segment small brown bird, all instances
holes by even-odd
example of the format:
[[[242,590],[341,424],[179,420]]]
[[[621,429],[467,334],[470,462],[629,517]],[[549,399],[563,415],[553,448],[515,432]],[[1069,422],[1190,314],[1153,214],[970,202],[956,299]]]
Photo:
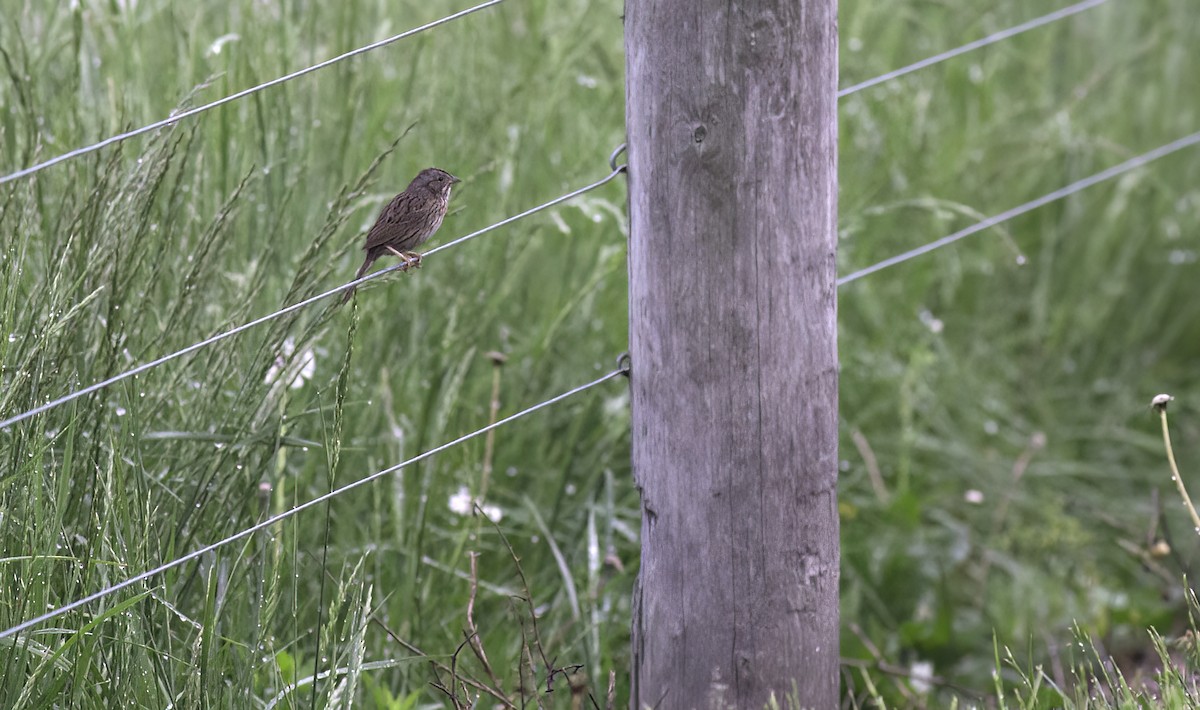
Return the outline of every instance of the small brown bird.
[[[445,216],[452,186],[461,180],[438,168],[428,168],[421,171],[404,191],[395,196],[383,209],[367,235],[363,249],[366,253],[365,261],[356,274],[355,279],[361,278],[376,259],[389,253],[400,257],[408,268],[419,266],[421,256],[412,251],[423,243],[439,229]],[[343,299],[344,304],[353,294],[355,289],[348,289]]]

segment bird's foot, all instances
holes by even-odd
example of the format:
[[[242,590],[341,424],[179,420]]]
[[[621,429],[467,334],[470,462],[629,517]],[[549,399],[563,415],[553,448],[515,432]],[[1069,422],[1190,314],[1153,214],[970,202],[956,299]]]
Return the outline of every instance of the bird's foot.
[[[386,248],[402,260],[403,264],[402,270],[407,271],[413,268],[419,267],[421,262],[421,254],[410,251],[403,252],[389,246]]]

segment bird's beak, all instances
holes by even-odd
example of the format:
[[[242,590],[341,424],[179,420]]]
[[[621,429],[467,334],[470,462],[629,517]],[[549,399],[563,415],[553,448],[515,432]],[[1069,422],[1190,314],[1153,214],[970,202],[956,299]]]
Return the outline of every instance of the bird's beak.
[[[450,175],[451,185],[456,184],[461,182],[462,180],[456,176]]]

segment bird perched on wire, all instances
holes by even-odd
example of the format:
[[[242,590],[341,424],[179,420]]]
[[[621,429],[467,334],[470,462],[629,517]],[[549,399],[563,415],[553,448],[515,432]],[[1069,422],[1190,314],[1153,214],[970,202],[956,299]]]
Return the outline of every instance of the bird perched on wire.
[[[354,279],[361,278],[378,257],[391,253],[404,261],[406,270],[420,265],[420,255],[413,251],[439,229],[446,214],[452,186],[461,180],[439,168],[428,168],[421,171],[412,181],[405,190],[397,195],[384,207],[367,235],[363,249],[367,254]],[[341,301],[347,302],[355,291],[351,287]]]

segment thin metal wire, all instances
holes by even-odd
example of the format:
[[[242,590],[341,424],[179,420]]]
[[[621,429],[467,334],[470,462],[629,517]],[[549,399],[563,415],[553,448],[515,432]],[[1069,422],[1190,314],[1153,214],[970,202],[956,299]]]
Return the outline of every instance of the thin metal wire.
[[[442,452],[476,437],[618,377],[623,376],[623,370],[617,369],[599,378],[539,403],[494,423],[434,448],[405,461],[338,488],[262,521],[255,525],[154,568],[0,632],[0,640],[9,637],[75,610],[90,603],[137,584],[267,528],[324,502]]]
[[[620,167],[617,163],[617,158],[627,150],[627,143],[622,143],[610,154],[609,161],[610,168],[615,171],[626,167],[626,164],[621,164]]]
[[[1124,162],[1035,199],[978,222],[964,229],[922,246],[889,258],[840,278],[835,282],[839,287],[889,267],[923,255],[1050,203],[1061,199],[1145,165],[1155,160],[1200,143],[1200,132],[1197,132],[1130,159]]]
[[[603,186],[625,171],[626,166],[620,165],[607,176],[591,184],[531,209],[492,225],[486,228],[430,249],[422,254],[422,258],[453,247],[490,231],[541,211]],[[355,284],[352,282],[336,290],[343,290]],[[390,270],[403,268],[403,264],[389,269]]]
[[[0,431],[15,424],[142,373],[178,358],[313,304],[323,299],[394,271],[405,269],[405,264],[401,263],[349,282],[188,346],[182,349],[132,368],[109,378],[45,403],[29,410],[0,421]],[[603,179],[474,232],[424,252],[423,258],[465,242],[605,185],[626,169],[623,164]]]
[[[1074,15],[1102,4],[1108,0],[1084,0],[1051,13],[987,36],[954,49],[946,51],[915,63],[848,87],[839,91],[837,96],[841,98],[916,71],[942,62],[974,50]]]
[[[489,0],[480,4],[390,37],[347,52],[330,59],[200,106],[173,115],[143,127],[113,136],[96,143],[76,149],[0,178],[2,184],[28,176],[57,164],[95,151],[118,142],[159,129],[220,106],[354,57],[366,53],[503,2],[505,0]]]

